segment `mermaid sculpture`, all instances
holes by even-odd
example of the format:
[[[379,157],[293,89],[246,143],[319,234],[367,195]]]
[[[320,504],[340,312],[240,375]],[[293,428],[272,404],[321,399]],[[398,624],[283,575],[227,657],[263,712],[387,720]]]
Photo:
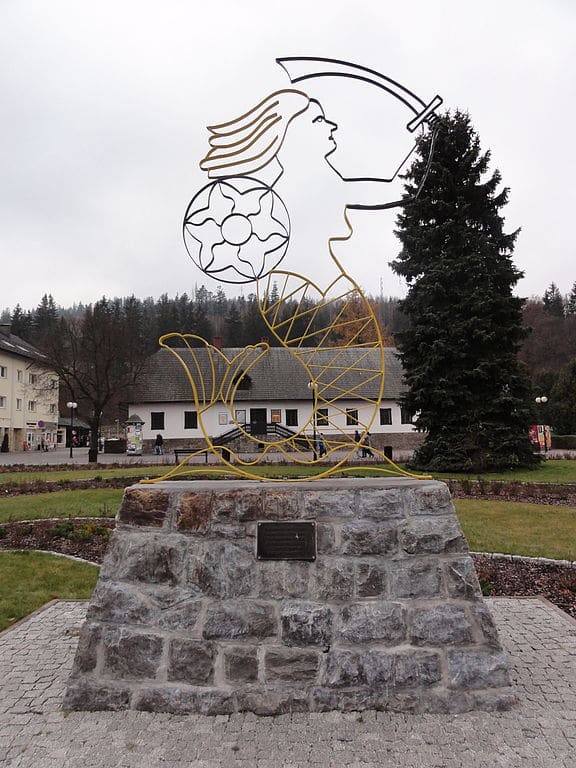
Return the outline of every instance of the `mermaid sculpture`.
[[[216,405],[225,406],[234,421],[236,398],[254,367],[269,353],[267,342],[250,346],[230,360],[220,350],[194,335],[166,334],[159,343],[177,357],[188,377],[198,415],[198,424],[208,445],[228,469],[241,476],[261,478],[252,469],[271,450],[283,452],[290,461],[312,466],[320,461],[311,433],[322,423],[326,455],[316,477],[346,470],[346,462],[363,444],[378,411],[384,387],[384,347],[380,329],[372,307],[357,283],[347,274],[335,252],[335,244],[346,241],[353,235],[347,210],[378,210],[402,204],[390,191],[407,157],[401,158],[387,178],[360,177],[345,178],[330,162],[336,147],[336,123],[328,120],[320,103],[302,90],[292,88],[276,91],[238,118],[209,127],[209,150],[199,165],[211,180],[190,202],[184,220],[184,239],[191,258],[204,273],[226,283],[254,283],[260,312],[269,332],[290,355],[309,383],[313,404],[311,416],[295,435],[255,435],[242,423],[234,424],[244,438],[258,444],[259,459],[249,461],[229,450],[223,453],[204,427],[203,414]],[[278,59],[294,83],[318,77],[349,77],[376,85],[411,111],[407,134],[412,150],[415,146],[414,131],[435,125],[439,96],[427,105],[402,86],[372,70],[334,59]],[[299,208],[303,179],[309,195],[319,199],[321,189],[331,187],[330,203],[317,204],[314,217],[294,217],[288,214]],[[282,265],[301,255],[315,262],[315,270],[321,274],[321,284]],[[354,438],[342,426],[349,400],[362,403],[355,411]],[[195,471],[189,462],[194,453],[164,477]],[[378,471],[407,475],[373,447],[386,466]],[[196,353],[200,342],[210,363],[208,376]]]

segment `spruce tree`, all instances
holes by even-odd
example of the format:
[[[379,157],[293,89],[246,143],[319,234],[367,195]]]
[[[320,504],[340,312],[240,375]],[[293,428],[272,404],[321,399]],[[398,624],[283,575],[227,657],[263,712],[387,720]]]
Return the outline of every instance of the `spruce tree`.
[[[528,380],[516,357],[523,334],[521,309],[523,300],[512,295],[512,289],[522,275],[510,259],[518,232],[505,234],[500,211],[508,200],[508,188],[500,189],[500,172],[487,173],[491,154],[483,151],[468,114],[459,111],[443,116],[428,177],[420,195],[413,199],[425,174],[431,139],[430,135],[420,138],[416,158],[406,175],[405,194],[414,201],[408,202],[397,220],[397,234],[404,248],[392,267],[408,281],[408,292],[400,307],[409,320],[409,327],[398,336],[408,390],[403,405],[414,414],[417,427],[426,433],[423,444],[414,456],[414,466],[425,469],[475,472],[534,465],[537,461],[532,452],[527,435],[531,406]]]
[[[552,315],[560,317],[564,317],[564,304],[562,296],[558,288],[554,282],[552,282],[545,292],[543,298],[543,302],[545,311]]]

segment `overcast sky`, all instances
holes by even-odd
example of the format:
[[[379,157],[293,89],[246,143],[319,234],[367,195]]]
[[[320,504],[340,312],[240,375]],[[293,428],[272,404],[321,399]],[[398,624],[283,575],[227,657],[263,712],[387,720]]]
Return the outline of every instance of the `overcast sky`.
[[[127,0],[0,0],[0,307],[36,307],[43,293],[51,293],[60,306],[114,296],[192,293],[196,284],[215,290],[217,283],[204,276],[188,258],[181,239],[181,221],[188,202],[206,181],[197,164],[206,149],[206,125],[232,119],[274,90],[290,86],[286,75],[274,60],[280,56],[327,56],[369,66],[401,82],[426,101],[440,93],[447,107],[468,109],[484,149],[492,150],[492,168],[498,167],[511,194],[505,211],[507,230],[522,228],[513,258],[526,277],[517,286],[521,296],[540,295],[553,280],[565,294],[576,280],[574,120],[576,109],[576,3],[571,0],[444,0],[366,1],[336,0],[222,0],[212,3],[189,0]],[[405,284],[386,266],[397,254],[398,242],[393,235],[394,213],[354,213],[354,249],[346,266],[367,291],[402,296]],[[365,136],[358,136],[358,146],[371,143],[378,130],[367,107]]]

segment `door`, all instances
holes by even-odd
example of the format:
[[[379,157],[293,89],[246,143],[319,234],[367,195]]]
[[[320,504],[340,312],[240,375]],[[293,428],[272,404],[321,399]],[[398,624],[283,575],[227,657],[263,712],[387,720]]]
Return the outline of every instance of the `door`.
[[[250,408],[250,431],[252,435],[265,435],[267,431],[267,408]]]

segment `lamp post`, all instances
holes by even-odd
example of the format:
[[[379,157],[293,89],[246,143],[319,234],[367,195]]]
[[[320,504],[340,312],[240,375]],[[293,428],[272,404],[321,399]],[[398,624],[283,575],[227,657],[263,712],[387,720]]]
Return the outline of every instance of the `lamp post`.
[[[545,405],[548,401],[547,396],[543,395],[544,396],[539,396],[535,398],[535,402],[539,405]],[[547,443],[546,426],[545,424],[542,424],[543,433],[544,447],[544,452],[547,453],[548,447]],[[543,416],[544,419],[544,413]]]
[[[69,455],[71,460],[73,457],[73,446],[74,428],[73,430],[74,424],[74,412],[77,407],[77,403],[75,402],[71,401],[66,404],[70,411],[70,453]]]
[[[313,461],[317,461],[317,453],[316,430],[316,407],[317,385],[316,381],[310,380],[308,383],[308,387],[312,392],[312,415],[313,437]]]

